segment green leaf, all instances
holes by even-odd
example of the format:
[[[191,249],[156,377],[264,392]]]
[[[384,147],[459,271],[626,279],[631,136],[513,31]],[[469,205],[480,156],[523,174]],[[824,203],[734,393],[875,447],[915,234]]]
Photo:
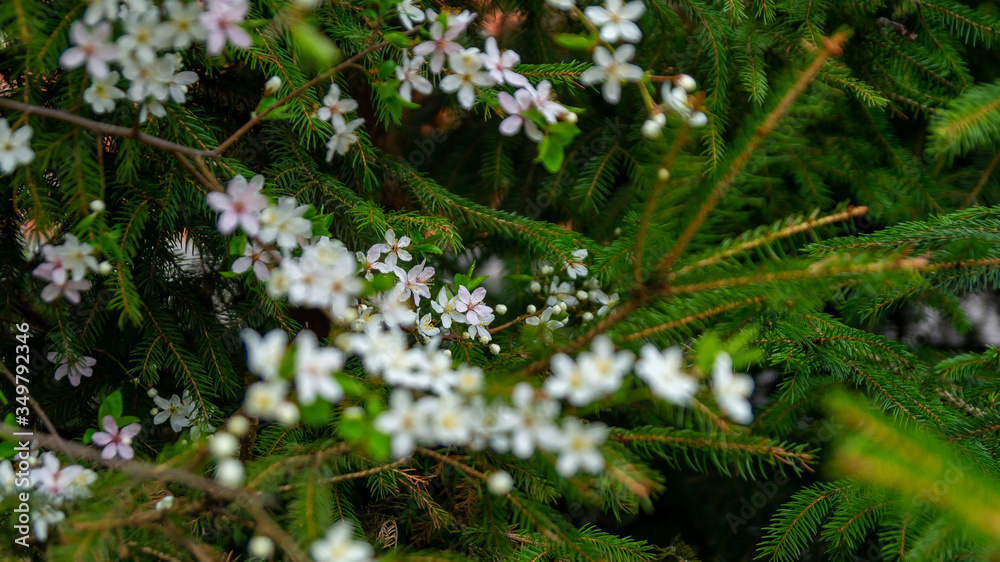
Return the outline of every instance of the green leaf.
[[[320,427],[324,426],[330,417],[331,407],[329,403],[322,399],[317,399],[312,404],[308,405],[300,404],[301,417],[305,424]]]
[[[385,40],[397,47],[407,49],[412,46],[413,42],[408,36],[401,32],[391,32],[384,35]]]
[[[246,247],[247,241],[247,236],[239,235],[234,237],[230,240],[229,247],[229,255],[243,256]]]
[[[585,36],[573,34],[561,33],[554,36],[553,40],[558,45],[567,49],[574,50],[588,50],[597,44],[597,38],[592,36]]]
[[[123,403],[120,390],[115,392],[107,396],[101,404],[98,415],[98,423],[101,424],[105,416],[110,415],[113,419],[118,419],[122,414]]]
[[[98,432],[98,430],[94,428],[88,428],[85,432],[83,436],[82,440],[84,444],[92,444],[92,437],[94,433]]]

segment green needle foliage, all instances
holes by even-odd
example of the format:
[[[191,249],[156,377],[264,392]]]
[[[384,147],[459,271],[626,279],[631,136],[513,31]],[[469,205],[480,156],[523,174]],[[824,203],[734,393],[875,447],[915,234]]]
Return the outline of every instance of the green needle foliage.
[[[303,560],[334,524],[347,520],[382,560],[993,560],[1000,544],[999,351],[980,342],[955,348],[902,340],[896,327],[915,310],[934,310],[959,334],[974,329],[961,299],[981,292],[995,309],[1000,273],[1000,3],[992,0],[647,0],[634,60],[648,74],[611,105],[582,80],[600,40],[583,15],[534,0],[433,4],[436,10],[479,12],[460,41],[480,48],[485,34],[521,55],[513,69],[537,86],[545,80],[577,119],[547,125],[543,142],[500,134],[502,86],[479,88],[470,110],[439,89],[405,102],[395,70],[404,52],[429,37],[426,29],[406,35],[395,2],[252,0],[243,26],[253,43],[212,56],[201,43],[177,53],[199,77],[182,103],[164,102],[165,114],[140,122],[138,105],[123,99],[107,114],[95,114],[83,95],[92,79],[84,69],[60,66],[71,26],[91,4],[58,0],[0,1],[0,113],[13,128],[31,126],[34,160],[0,176],[0,348],[4,459],[15,459],[18,357],[29,358],[32,426],[62,461],[98,470],[88,499],[74,503],[27,549],[15,541],[12,483],[0,482],[3,557],[66,560],[247,560],[256,534],[273,540],[275,559]],[[329,236],[362,253],[393,229],[454,288],[495,264],[487,302],[510,310],[491,325],[499,353],[460,335],[445,342],[455,360],[485,370],[487,400],[508,399],[517,382],[540,386],[557,354],[577,355],[605,334],[622,350],[679,347],[700,389],[686,408],[658,397],[632,374],[617,391],[587,406],[564,404],[564,412],[611,429],[600,449],[604,470],[563,478],[556,453],[541,451],[526,459],[480,447],[425,446],[398,460],[372,422],[386,409],[393,388],[352,358],[338,375],[345,400],[301,408],[301,423],[252,418],[236,455],[246,469],[242,488],[213,482],[217,467],[204,436],[244,412],[245,389],[254,381],[240,331],[313,331],[329,346],[347,329],[322,311],[289,305],[254,277],[230,272],[247,238],[221,234],[205,197],[234,178],[261,175],[266,195],[311,205],[312,234]],[[41,300],[40,245],[72,235],[96,248],[110,273],[94,274],[79,303]],[[559,330],[523,322],[543,308],[552,278],[584,248],[590,277],[621,302],[605,311],[590,297],[562,316]],[[752,423],[738,424],[711,388],[714,363],[723,351],[756,380]],[[91,441],[110,399],[143,427],[131,462],[102,461]],[[326,156],[333,125],[314,116],[331,84],[359,103],[357,140],[344,155]],[[708,119],[697,128],[671,112],[658,136],[641,132],[662,90],[682,73],[698,79],[689,102]],[[152,423],[150,388],[191,401],[198,432]],[[92,374],[75,385],[57,379],[49,355],[96,358]],[[509,492],[490,491],[490,476],[503,470],[514,480]],[[248,119],[296,93],[246,130]],[[264,83],[280,77],[278,91],[265,95]],[[170,510],[155,507],[166,495],[176,498]],[[14,337],[26,323],[29,344]]]

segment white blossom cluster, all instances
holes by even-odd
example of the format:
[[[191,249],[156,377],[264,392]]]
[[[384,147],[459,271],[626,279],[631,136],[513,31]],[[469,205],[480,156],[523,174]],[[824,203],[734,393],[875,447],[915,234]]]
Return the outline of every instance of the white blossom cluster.
[[[59,459],[52,452],[47,452],[38,457],[36,451],[32,451],[28,458],[20,460],[16,467],[8,460],[0,461],[0,501],[9,498],[18,498],[20,493],[29,491],[31,500],[30,517],[35,538],[38,542],[46,542],[49,526],[66,518],[62,508],[66,505],[91,495],[89,487],[98,478],[95,472],[80,465],[61,466]]]
[[[0,118],[0,174],[9,174],[18,166],[30,163],[34,157],[34,153],[30,146],[30,141],[33,131],[30,126],[24,125],[12,130],[6,118]]]
[[[124,98],[141,105],[139,120],[145,122],[148,113],[161,117],[167,115],[163,103],[169,100],[184,104],[187,88],[199,79],[195,72],[181,71],[181,58],[168,50],[187,48],[197,42],[204,42],[209,55],[218,55],[228,43],[240,48],[249,48],[252,39],[240,26],[249,9],[247,0],[208,0],[204,3],[165,0],[161,7],[143,0],[94,0],[88,3],[82,20],[71,23],[69,34],[73,45],[60,55],[60,64],[67,69],[85,67],[92,83],[84,92],[83,97],[95,114],[111,112],[119,100]],[[129,85],[123,90],[120,86],[123,77]],[[119,65],[121,73],[111,69],[111,65]]]
[[[90,245],[82,242],[73,234],[67,234],[63,243],[57,247],[47,243],[41,248],[45,261],[34,270],[33,274],[48,283],[42,291],[41,298],[46,302],[52,302],[61,296],[75,304],[80,302],[81,292],[89,289],[92,283],[84,278],[89,271],[100,272],[98,261],[93,255],[94,248]]]

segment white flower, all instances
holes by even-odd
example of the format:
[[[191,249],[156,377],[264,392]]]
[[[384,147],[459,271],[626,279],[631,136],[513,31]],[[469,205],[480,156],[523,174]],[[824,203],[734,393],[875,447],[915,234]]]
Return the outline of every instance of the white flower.
[[[488,316],[492,318],[492,308],[486,305],[484,301],[486,294],[486,289],[480,286],[471,292],[464,285],[459,287],[456,299],[455,306],[456,311],[465,314],[466,322],[472,325],[478,324],[480,319]]]
[[[594,58],[595,65],[583,72],[580,77],[581,82],[588,85],[603,82],[602,94],[608,103],[616,104],[620,99],[622,82],[635,82],[640,80],[644,73],[641,68],[628,62],[632,59],[635,53],[635,48],[631,45],[626,44],[618,48],[613,55],[602,46],[595,47]]]
[[[337,129],[342,129],[346,122],[345,115],[350,112],[354,111],[358,108],[358,104],[355,100],[349,99],[340,99],[340,87],[335,84],[331,84],[328,93],[322,100],[323,105],[318,109],[316,114],[318,118],[326,121],[330,121]]]
[[[400,294],[400,299],[406,301],[412,296],[415,305],[419,307],[420,300],[421,296],[430,299],[431,295],[428,285],[435,272],[434,267],[425,267],[426,259],[414,266],[404,276],[400,276],[403,288]]]
[[[231,270],[235,273],[240,274],[252,268],[257,279],[264,282],[270,278],[270,271],[266,264],[273,263],[277,256],[274,251],[266,250],[259,244],[255,241],[252,245],[248,242],[245,246],[244,255],[233,262]]]
[[[449,55],[449,65],[453,73],[442,79],[439,85],[441,90],[449,93],[456,92],[460,107],[470,110],[475,100],[476,86],[489,86],[494,84],[493,78],[486,72],[482,71],[483,61],[480,51],[476,48],[469,48]]]
[[[609,396],[620,388],[624,377],[630,370],[634,361],[634,355],[628,351],[616,351],[610,337],[602,335],[594,339],[589,352],[583,352],[578,355],[578,363],[586,377],[594,381],[599,391]]]
[[[604,424],[598,423],[583,424],[578,420],[570,418],[565,420],[562,430],[562,444],[556,464],[557,472],[562,476],[568,478],[573,476],[581,469],[590,473],[598,473],[605,467],[605,460],[599,449],[599,445],[605,440],[608,434],[608,429]]]
[[[272,205],[263,210],[260,215],[261,227],[257,237],[263,243],[276,242],[279,247],[286,249],[291,249],[296,247],[300,238],[308,238],[312,231],[312,222],[302,217],[308,209],[308,205],[298,205],[296,200],[292,197],[282,197],[276,206]]]
[[[225,193],[214,191],[207,195],[208,205],[214,210],[221,213],[218,223],[218,230],[223,234],[230,234],[239,226],[250,236],[256,236],[260,229],[259,213],[268,207],[270,201],[261,191],[264,185],[264,176],[256,175],[249,182],[242,176],[238,175],[228,182]]]
[[[166,0],[164,3],[169,19],[161,24],[157,29],[160,43],[163,47],[170,46],[176,49],[185,49],[196,41],[204,41],[207,37],[208,30],[198,21],[203,10],[201,4],[197,2],[193,2],[186,4],[177,0]]]
[[[280,379],[272,380],[254,383],[247,388],[244,403],[245,414],[252,417],[260,417],[268,419],[276,419],[279,410],[285,402],[288,390],[288,383]]]
[[[439,334],[441,330],[433,324],[433,316],[429,313],[423,316],[418,323],[417,326],[418,331],[423,338],[430,338]]]
[[[526,325],[539,326],[539,325],[544,326],[549,330],[555,330],[561,328],[566,324],[562,321],[554,320],[550,319],[555,311],[555,309],[551,307],[546,307],[539,315],[528,317],[525,321]]]
[[[113,71],[103,78],[94,79],[91,85],[84,92],[83,97],[84,101],[90,104],[94,113],[100,114],[109,112],[114,109],[116,100],[125,97],[125,92],[116,86],[120,76],[118,72]]]
[[[694,111],[688,91],[684,85],[673,87],[669,83],[665,83],[661,90],[664,105],[678,114],[688,122],[689,126],[696,127],[704,126],[708,121],[707,115],[699,111]]]
[[[428,421],[430,434],[440,443],[457,445],[466,443],[470,438],[475,425],[470,411],[463,402],[460,396],[450,392],[439,397],[431,396],[425,396],[418,401],[417,406],[422,412]]]
[[[464,395],[474,395],[482,391],[484,384],[484,375],[482,369],[478,367],[463,364],[454,372],[455,378],[455,390]]]
[[[722,410],[733,420],[742,424],[749,424],[753,419],[752,408],[748,399],[754,388],[754,381],[749,375],[741,373],[734,373],[731,357],[725,352],[720,352],[716,359],[713,367],[712,390],[716,400]]]
[[[62,283],[53,282],[45,286],[40,296],[44,302],[50,303],[63,296],[69,301],[75,304],[79,303],[81,299],[81,292],[88,290],[91,286],[90,281],[83,280],[81,281],[66,281]]]
[[[400,299],[402,292],[402,287],[398,285],[393,289],[374,298],[374,303],[378,308],[384,322],[391,328],[412,326],[416,321],[416,313],[407,305],[407,299]]]
[[[245,343],[248,354],[248,367],[250,371],[266,380],[278,380],[280,366],[287,348],[288,338],[284,331],[278,329],[272,330],[262,337],[254,330],[248,328],[241,331],[241,336]]]
[[[154,416],[154,424],[158,425],[169,419],[172,429],[176,432],[181,432],[184,427],[190,426],[190,418],[195,407],[194,403],[184,404],[179,396],[174,394],[169,401],[166,400],[160,396],[154,397],[154,401],[161,411]]]
[[[560,283],[558,277],[555,277],[549,287],[549,296],[546,303],[550,306],[556,306],[564,302],[568,307],[576,306],[579,302],[576,296],[576,291],[572,284],[565,282]]]
[[[88,25],[93,25],[105,19],[114,21],[117,18],[119,9],[119,0],[86,0],[88,5],[83,18],[84,23]]]
[[[90,33],[81,22],[74,22],[70,28],[70,36],[75,46],[64,51],[60,57],[60,64],[68,69],[74,69],[86,64],[87,71],[93,78],[103,78],[109,73],[108,63],[118,60],[119,54],[118,47],[107,43],[112,31],[110,24],[103,22],[94,28]]]
[[[64,356],[55,352],[50,352],[47,356],[48,360],[53,363],[59,360],[60,364],[55,373],[55,380],[61,380],[64,376],[68,376],[68,379],[73,387],[80,385],[81,377],[91,377],[93,373],[92,367],[96,364],[96,359],[92,357],[80,357]]]
[[[408,30],[413,29],[413,22],[420,23],[425,22],[425,15],[423,11],[413,4],[413,0],[403,0],[396,6],[402,25]]]
[[[404,51],[402,60],[400,64],[396,66],[395,71],[396,77],[400,82],[399,95],[408,102],[412,102],[412,91],[416,91],[423,94],[430,94],[433,90],[433,86],[429,80],[420,73],[420,69],[423,65],[425,61],[423,57],[416,57],[411,60]]]
[[[328,152],[326,157],[327,161],[332,161],[333,154],[345,155],[352,144],[358,143],[359,139],[357,135],[354,131],[366,121],[362,117],[343,124],[335,120],[333,124],[335,132],[326,145]]]
[[[534,453],[536,446],[540,447],[546,450],[552,450],[560,446],[562,439],[559,431],[554,422],[555,417],[559,414],[559,404],[552,400],[535,396],[535,391],[528,382],[520,382],[514,387],[512,395],[512,401],[515,407],[516,422],[511,430],[510,441],[510,447],[513,453],[520,458],[527,459]]]
[[[542,114],[548,123],[555,123],[560,117],[569,119],[576,116],[564,106],[555,101],[553,96],[551,83],[547,81],[542,81],[533,89],[528,89],[533,95],[532,101],[534,105]]]
[[[641,0],[635,0],[624,5],[621,0],[605,0],[606,8],[597,6],[590,6],[584,9],[584,15],[596,26],[600,26],[600,38],[606,42],[613,43],[620,39],[630,43],[637,43],[642,37],[641,30],[635,22],[645,13],[645,7]]]
[[[517,134],[523,126],[526,136],[534,142],[539,142],[544,138],[544,134],[539,129],[536,123],[529,117],[522,114],[535,107],[535,94],[532,87],[528,86],[517,90],[513,96],[506,92],[498,92],[498,101],[502,109],[508,116],[500,123],[499,128],[500,133],[506,136],[512,136]]]
[[[636,364],[636,373],[650,388],[653,395],[679,406],[686,406],[697,391],[698,385],[697,381],[683,372],[683,352],[676,346],[662,352],[651,344],[645,344],[640,352],[641,357]]]
[[[310,547],[310,553],[317,562],[368,562],[373,560],[373,548],[365,542],[357,541],[352,538],[353,532],[353,527],[347,520],[342,520],[331,527],[323,538],[313,543]]]
[[[597,382],[591,375],[590,371],[584,371],[572,358],[565,354],[560,353],[553,356],[550,361],[551,368],[553,375],[545,379],[544,388],[549,394],[557,398],[564,398],[571,404],[578,406],[584,406],[598,399],[603,393]]]
[[[392,266],[396,265],[398,259],[406,262],[411,261],[412,255],[404,249],[410,245],[411,239],[407,236],[403,236],[397,240],[396,235],[393,229],[388,229],[384,234],[385,243],[378,245],[380,252],[387,254],[384,262],[388,265]]]
[[[381,256],[380,244],[377,244],[368,249],[368,253],[356,252],[357,260],[362,267],[364,277],[368,280],[372,280],[374,276],[374,272]]]
[[[249,34],[239,25],[244,19],[248,10],[248,4],[246,0],[208,0],[208,9],[199,15],[199,22],[207,31],[206,47],[207,53],[214,56],[221,53],[227,41],[237,47],[245,49],[250,47],[252,40]]]
[[[452,20],[452,16],[448,15],[448,26],[446,30],[441,21],[435,21],[438,15],[432,10],[427,10],[427,19],[433,22],[430,29],[431,40],[416,45],[413,49],[413,53],[418,56],[425,56],[430,55],[430,70],[435,73],[440,73],[446,57],[461,51],[462,45],[454,41],[465,29],[475,14],[467,17],[468,12],[464,12]]]
[[[587,267],[583,264],[583,260],[587,257],[588,253],[587,249],[579,249],[572,252],[573,260],[567,261],[565,268],[569,277],[575,280],[578,276],[583,277],[587,275],[588,271]]]
[[[157,51],[169,44],[164,41],[165,37],[159,29],[159,10],[154,9],[141,13],[131,13],[124,19],[123,26],[125,33],[118,39],[117,44],[121,51],[121,57],[126,58],[131,57],[141,64],[149,64],[155,62]]]
[[[526,87],[530,85],[529,81],[522,75],[510,70],[520,62],[520,56],[513,50],[500,51],[495,37],[490,36],[485,41],[485,52],[482,56],[483,63],[489,74],[496,84],[501,85],[506,83],[513,86]]]
[[[313,332],[304,329],[296,339],[295,364],[295,381],[298,398],[300,403],[307,405],[314,403],[317,395],[332,403],[338,402],[343,396],[343,390],[332,375],[334,371],[340,370],[344,362],[343,354],[338,349],[327,347],[320,348],[317,344],[317,338]]]
[[[11,173],[18,165],[30,163],[34,157],[34,153],[30,146],[30,140],[33,132],[30,126],[24,125],[12,132],[6,119],[0,117],[0,173]]]
[[[566,11],[572,10],[576,4],[575,5],[575,0],[546,0],[546,3],[558,9]]]
[[[446,288],[442,287],[440,290],[436,301],[431,301],[431,306],[434,311],[439,314],[443,327],[447,329],[450,328],[453,322],[466,323],[465,315],[456,310],[457,298],[455,297],[448,298]]]
[[[598,316],[604,316],[619,303],[620,298],[618,293],[614,293],[609,296],[601,291],[596,300],[601,306],[598,311]]]

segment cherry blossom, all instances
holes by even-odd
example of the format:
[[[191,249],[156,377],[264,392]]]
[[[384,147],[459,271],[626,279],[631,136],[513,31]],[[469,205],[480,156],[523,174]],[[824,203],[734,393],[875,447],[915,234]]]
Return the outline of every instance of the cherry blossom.
[[[645,13],[645,6],[641,0],[636,0],[623,4],[622,0],[605,0],[605,7],[589,6],[584,9],[584,15],[596,26],[600,26],[600,39],[610,43],[616,43],[619,39],[631,43],[635,43],[642,39],[641,30],[635,22]]]
[[[601,335],[594,338],[590,351],[582,352],[577,357],[580,368],[589,379],[593,380],[597,388],[605,395],[610,395],[619,389],[625,375],[631,370],[634,360],[634,355],[629,351],[616,351],[611,339],[606,335]]]
[[[132,13],[127,16],[122,23],[125,33],[118,38],[117,42],[122,58],[132,57],[141,64],[150,64],[156,60],[157,51],[169,45],[164,36],[159,30],[159,11],[154,9],[139,13]]]
[[[347,113],[354,111],[358,108],[358,104],[355,100],[349,99],[340,99],[340,87],[335,84],[331,84],[328,93],[322,100],[322,105],[317,111],[317,117],[325,121],[329,121],[337,128],[343,129],[346,122],[345,117]]]
[[[389,408],[378,415],[374,422],[374,429],[391,436],[391,453],[394,458],[403,458],[413,453],[417,442],[420,437],[427,434],[426,421],[422,413],[416,406],[409,391],[396,388],[390,397]]]
[[[428,313],[421,318],[417,324],[417,329],[421,336],[425,338],[430,338],[437,335],[441,332],[441,329],[435,326],[432,314]]]
[[[732,360],[728,353],[720,352],[715,360],[711,385],[714,396],[721,409],[732,419],[738,423],[749,424],[753,419],[752,408],[748,399],[754,388],[754,380],[748,375],[741,373],[734,373]]]
[[[477,288],[471,292],[464,286],[459,286],[455,307],[456,311],[465,314],[466,321],[470,324],[474,324],[478,323],[480,317],[491,315],[492,309],[484,304],[484,300],[486,295],[486,289],[482,287]]]
[[[485,42],[485,51],[482,56],[484,65],[494,82],[499,85],[506,84],[519,87],[526,87],[530,85],[529,81],[524,76],[513,71],[512,67],[520,63],[520,56],[513,50],[500,51],[495,37],[489,36]]]
[[[249,182],[242,176],[236,176],[228,182],[225,193],[217,192],[212,192],[207,195],[208,205],[214,210],[221,213],[218,223],[218,230],[224,234],[231,234],[239,225],[249,236],[256,236],[261,229],[259,214],[269,206],[269,199],[261,193],[264,183],[264,176],[256,175]]]
[[[412,294],[415,306],[419,306],[421,296],[430,299],[431,295],[428,283],[435,273],[434,267],[425,267],[426,259],[419,264],[412,267],[408,273],[404,276],[400,276],[403,286],[400,296],[401,300],[408,300]]]
[[[110,71],[108,63],[118,60],[119,54],[119,47],[107,43],[112,31],[110,24],[102,22],[90,31],[81,22],[74,22],[70,27],[70,36],[75,46],[64,51],[60,57],[60,64],[68,69],[75,69],[85,64],[88,73],[95,78],[104,78]]]
[[[575,406],[585,406],[602,396],[601,389],[589,371],[584,371],[572,358],[565,354],[560,353],[553,356],[550,360],[551,369],[553,374],[545,380],[544,388],[553,397],[566,399],[569,403]]]
[[[379,245],[376,244],[369,249],[367,253],[356,252],[357,259],[362,268],[364,276],[368,281],[374,278],[374,273],[381,257],[381,251]]]
[[[362,118],[358,118],[346,123],[341,123],[335,120],[333,124],[335,132],[326,145],[328,151],[326,159],[331,162],[334,153],[341,155],[345,155],[352,144],[358,143],[359,139],[357,135],[354,131],[366,121]]]
[[[546,81],[542,81],[533,89],[528,89],[533,95],[532,101],[534,105],[542,114],[548,123],[554,123],[561,118],[567,118],[574,115],[564,106],[553,99],[552,86],[550,82]]]
[[[523,126],[526,136],[534,142],[540,142],[545,136],[531,118],[523,116],[522,114],[535,107],[532,88],[528,87],[517,90],[513,96],[506,92],[498,92],[498,101],[502,109],[508,116],[500,123],[499,128],[500,133],[506,136],[512,136],[517,134]]]
[[[425,14],[421,9],[414,5],[413,0],[403,0],[396,6],[402,25],[408,30],[413,29],[413,22],[420,23],[425,22]]]
[[[698,111],[694,111],[688,88],[691,86],[684,81],[685,85],[673,87],[669,83],[665,83],[662,88],[661,93],[664,105],[678,114],[688,122],[689,126],[694,127],[698,127],[706,125],[708,121],[707,116],[702,112]]]
[[[398,259],[407,262],[412,260],[412,256],[405,248],[410,245],[411,239],[407,236],[403,236],[397,240],[396,235],[393,229],[388,229],[384,234],[385,243],[378,246],[381,252],[387,254],[384,262],[391,266],[396,264]]]
[[[608,103],[615,104],[620,100],[622,82],[635,82],[641,79],[644,73],[640,67],[629,63],[635,54],[635,48],[631,45],[626,44],[618,48],[613,55],[603,46],[596,47],[594,53],[594,66],[581,73],[580,82],[588,85],[603,82],[602,94]]]
[[[161,410],[153,418],[154,424],[159,425],[169,420],[172,429],[176,432],[180,432],[186,427],[190,426],[190,418],[195,406],[194,403],[184,403],[178,395],[174,394],[169,401],[160,396],[156,396],[153,400]]]
[[[103,447],[101,457],[106,460],[118,457],[127,460],[133,458],[134,452],[130,441],[141,431],[141,424],[133,423],[125,426],[119,430],[117,424],[112,416],[106,414],[102,421],[103,432],[95,432],[91,438],[94,444]]]
[[[275,252],[265,249],[255,241],[253,244],[247,243],[242,257],[236,259],[232,265],[232,272],[240,274],[252,268],[258,280],[265,281],[270,278],[270,271],[267,264],[274,263],[277,258]]]
[[[247,364],[250,371],[266,380],[278,380],[280,366],[288,345],[288,338],[284,331],[278,329],[272,330],[263,337],[252,329],[244,329],[240,334],[245,344],[248,354]]]
[[[91,26],[105,19],[113,21],[117,18],[119,10],[119,0],[86,0],[87,8],[84,14],[83,22]]]
[[[580,277],[586,276],[588,272],[587,267],[583,264],[583,260],[587,257],[588,253],[587,249],[579,249],[572,252],[573,260],[567,261],[565,267],[567,274],[571,279],[575,279],[579,276]]]
[[[431,40],[416,45],[413,49],[413,53],[418,56],[430,56],[430,70],[435,73],[441,72],[446,57],[460,52],[464,48],[461,44],[454,41],[464,30],[468,23],[462,25],[460,20],[453,25],[451,16],[448,16],[448,25],[447,30],[441,21],[434,21],[430,29]],[[429,21],[437,19],[437,14],[432,10],[427,10],[427,17]]]
[[[336,371],[340,370],[344,362],[343,354],[338,349],[327,347],[319,347],[314,333],[304,329],[296,339],[295,358],[295,380],[297,395],[300,403],[308,405],[314,403],[318,395],[331,403],[338,402],[343,396],[343,390],[331,374]]]
[[[213,56],[221,53],[227,41],[240,48],[249,48],[252,42],[250,35],[238,25],[244,20],[248,10],[247,0],[207,0],[208,9],[199,15],[199,21],[206,30],[206,51]]]
[[[439,314],[443,327],[447,329],[451,327],[452,322],[465,323],[467,318],[456,309],[456,297],[448,297],[447,291],[443,286],[440,290],[436,301],[431,301],[431,306],[434,311]]]
[[[276,242],[279,247],[286,249],[291,249],[296,247],[300,238],[307,238],[312,233],[312,223],[303,216],[308,209],[308,205],[299,205],[293,197],[282,197],[277,204],[269,206],[260,213],[260,229],[257,235],[258,239],[264,243]]]
[[[66,281],[61,283],[53,282],[45,286],[40,295],[43,301],[48,303],[53,302],[61,296],[62,296],[72,303],[77,304],[81,301],[81,292],[89,290],[92,285],[90,281],[84,280],[80,281]]]
[[[59,360],[60,364],[55,373],[55,380],[59,380],[68,375],[68,379],[72,386],[79,386],[82,377],[91,377],[93,373],[92,367],[96,364],[96,360],[92,357],[75,357],[53,352],[47,354],[48,360],[53,363]]]
[[[636,365],[636,373],[650,388],[653,395],[679,406],[687,406],[697,390],[698,384],[696,380],[683,372],[683,353],[679,348],[674,347],[662,352],[651,344],[645,344],[640,351],[641,356]]]
[[[562,444],[556,464],[556,471],[565,478],[573,477],[581,469],[590,473],[598,473],[605,467],[605,460],[599,449],[599,445],[605,441],[609,432],[608,427],[600,423],[591,423],[584,425],[578,420],[570,418],[565,420],[562,429]]]
[[[373,549],[369,544],[353,539],[353,527],[347,520],[342,520],[331,527],[323,538],[316,541],[310,547],[310,553],[317,562],[368,562],[373,560]]]
[[[550,399],[535,396],[535,391],[528,382],[519,382],[513,390],[512,401],[515,408],[513,412],[515,421],[510,430],[510,447],[512,452],[521,459],[531,458],[536,446],[546,450],[552,450],[559,447],[563,441],[558,428],[553,421],[559,413],[559,407],[558,403]]]
[[[169,18],[157,28],[158,39],[161,45],[170,46],[176,49],[186,49],[195,41],[203,41],[207,38],[208,30],[200,23],[199,18],[203,10],[199,2],[184,3],[178,0],[165,0],[164,5]]]
[[[34,157],[34,153],[30,146],[30,141],[33,132],[30,126],[24,125],[12,132],[6,118],[0,118],[0,173],[10,173],[19,165],[30,163]]]
[[[93,112],[98,114],[107,113],[113,110],[117,100],[125,97],[125,92],[116,86],[120,78],[120,74],[115,71],[111,71],[108,75],[103,78],[94,79],[91,84],[84,92],[83,97],[84,101],[90,104]]]
[[[419,72],[425,61],[423,57],[417,57],[410,59],[404,51],[402,60],[400,64],[396,66],[395,70],[396,78],[400,81],[399,96],[408,102],[412,102],[412,91],[416,91],[423,94],[430,94],[433,90],[433,84]]]
[[[439,85],[442,91],[450,93],[457,92],[457,96],[460,106],[465,109],[470,109],[475,101],[476,86],[492,86],[495,80],[486,72],[482,71],[483,61],[481,53],[475,48],[469,48],[449,55],[449,65],[453,73],[442,79]]]

